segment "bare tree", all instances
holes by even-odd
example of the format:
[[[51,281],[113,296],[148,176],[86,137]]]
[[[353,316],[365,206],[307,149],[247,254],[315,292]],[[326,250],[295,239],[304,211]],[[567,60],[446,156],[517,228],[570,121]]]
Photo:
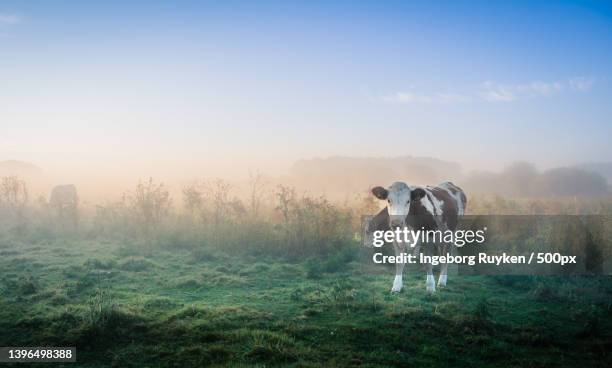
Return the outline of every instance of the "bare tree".
[[[26,221],[25,216],[25,209],[29,199],[29,195],[25,181],[21,180],[16,176],[10,176],[6,177],[3,177],[0,182],[0,203],[5,205],[15,214],[17,221],[17,231],[21,234],[24,230]]]
[[[278,202],[276,209],[281,212],[285,224],[289,223],[290,219],[291,205],[295,200],[296,196],[295,189],[287,186],[282,185],[278,185],[276,195]]]
[[[216,227],[224,220],[229,218],[231,207],[229,197],[231,185],[222,179],[217,178],[204,183],[206,199],[212,204],[212,212],[213,222]]]
[[[146,183],[140,182],[133,193],[127,194],[125,198],[129,208],[132,212],[137,226],[147,243],[150,244],[155,231],[161,224],[163,219],[169,212],[171,202],[169,192],[166,188],[163,183],[156,184],[151,177]]]
[[[254,173],[249,173],[249,202],[250,207],[249,208],[250,214],[253,220],[257,219],[259,217],[265,193],[266,183],[265,179],[259,170]]]
[[[191,219],[195,218],[198,212],[201,212],[203,205],[204,200],[203,195],[200,184],[196,183],[184,187],[182,191],[183,195],[183,201],[184,207],[189,213]]]

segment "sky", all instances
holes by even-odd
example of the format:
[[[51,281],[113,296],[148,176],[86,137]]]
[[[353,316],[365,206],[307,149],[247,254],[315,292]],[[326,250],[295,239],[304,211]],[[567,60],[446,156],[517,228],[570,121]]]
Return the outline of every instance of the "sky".
[[[466,169],[499,168],[515,161],[531,161],[541,168],[612,159],[612,2],[528,1],[285,1],[281,2],[261,1],[0,1],[0,159],[25,160],[46,168],[62,168],[86,172],[121,169],[144,175],[162,172],[243,173],[256,169],[281,172],[297,159],[333,156],[430,156],[462,163]]]

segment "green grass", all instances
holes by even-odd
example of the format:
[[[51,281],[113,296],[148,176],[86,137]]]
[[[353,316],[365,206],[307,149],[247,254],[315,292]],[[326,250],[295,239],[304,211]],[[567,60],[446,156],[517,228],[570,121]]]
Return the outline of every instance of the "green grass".
[[[400,295],[389,293],[394,272],[371,273],[344,251],[319,263],[315,258],[296,263],[239,252],[232,254],[206,249],[152,249],[142,252],[120,244],[58,239],[51,242],[38,244],[0,243],[0,346],[77,346],[78,363],[67,367],[121,367],[284,366],[305,367],[338,366],[362,367],[507,366],[513,367],[612,366],[612,279],[608,277],[451,277],[447,288],[433,295],[426,294],[423,273],[406,274],[404,291]]]

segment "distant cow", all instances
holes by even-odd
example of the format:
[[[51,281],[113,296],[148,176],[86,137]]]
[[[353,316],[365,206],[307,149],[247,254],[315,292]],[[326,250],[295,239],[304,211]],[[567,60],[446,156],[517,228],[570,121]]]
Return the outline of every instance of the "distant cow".
[[[459,216],[464,215],[467,199],[463,191],[451,182],[444,182],[435,187],[412,187],[403,182],[395,182],[387,189],[379,186],[372,189],[372,193],[379,199],[387,201],[387,206],[373,218],[368,227],[367,232],[371,233],[376,230],[386,230],[405,227],[416,230],[456,230]],[[396,275],[393,283],[392,292],[400,292],[403,285],[402,278],[404,263],[396,263]],[[426,284],[427,291],[435,292],[435,284],[431,262],[425,265],[427,273]],[[442,263],[437,286],[442,287],[446,286],[448,264]],[[444,255],[450,251],[451,244],[437,244],[436,247],[440,253]],[[402,244],[394,243],[395,254],[400,255],[404,249]],[[428,252],[433,252],[432,245],[427,245],[424,249]],[[414,249],[418,251],[418,244]]]
[[[78,206],[79,200],[76,188],[73,184],[68,185],[61,185],[55,186],[52,190],[49,202],[49,207],[57,211],[58,216],[63,226],[66,220],[70,220],[76,229],[78,222]]]

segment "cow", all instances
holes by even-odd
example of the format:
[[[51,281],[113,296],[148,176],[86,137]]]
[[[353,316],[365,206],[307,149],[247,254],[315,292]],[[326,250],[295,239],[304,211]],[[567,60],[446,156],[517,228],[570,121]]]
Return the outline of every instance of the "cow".
[[[48,206],[56,211],[63,227],[66,220],[68,218],[76,229],[78,222],[78,206],[79,200],[76,187],[71,184],[67,185],[57,185],[52,190]]]
[[[386,230],[406,227],[415,230],[439,230],[443,232],[447,230],[455,231],[459,217],[464,214],[467,202],[466,196],[462,189],[450,182],[444,182],[435,187],[429,186],[424,187],[416,186],[410,186],[403,182],[395,182],[386,189],[380,186],[374,187],[371,192],[376,198],[387,201],[386,207],[369,222],[366,233],[371,233],[376,230]],[[400,292],[403,285],[402,278],[404,263],[396,263],[396,272],[391,292]],[[426,289],[430,292],[435,292],[436,287],[431,263],[426,263],[425,268],[427,273],[426,282]],[[442,263],[438,283],[438,287],[446,287],[448,264]],[[440,254],[444,255],[450,252],[452,244],[434,244]],[[404,250],[404,244],[394,241],[395,256],[399,256]],[[425,252],[433,252],[434,245],[428,244],[425,248]],[[415,253],[419,253],[419,245],[415,244]]]

